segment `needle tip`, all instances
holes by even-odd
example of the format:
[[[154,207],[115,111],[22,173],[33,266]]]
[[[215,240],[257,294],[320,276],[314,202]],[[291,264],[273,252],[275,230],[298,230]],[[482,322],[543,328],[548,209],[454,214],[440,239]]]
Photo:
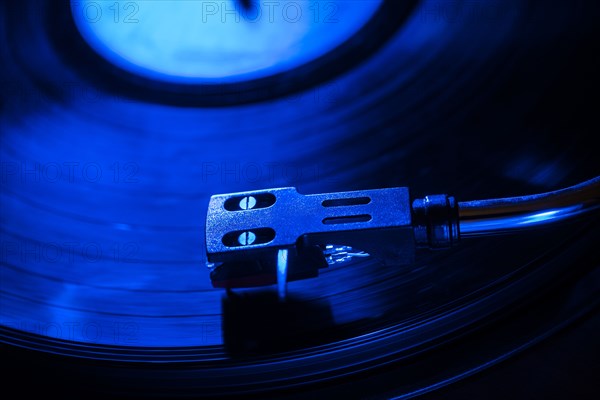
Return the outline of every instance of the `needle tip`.
[[[287,292],[287,279],[288,257],[288,249],[279,249],[277,257],[277,274],[278,296],[280,301],[285,301]]]

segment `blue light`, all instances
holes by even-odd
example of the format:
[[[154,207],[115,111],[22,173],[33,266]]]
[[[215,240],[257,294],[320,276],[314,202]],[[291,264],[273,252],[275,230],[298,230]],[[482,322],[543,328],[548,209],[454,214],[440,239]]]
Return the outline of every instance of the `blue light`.
[[[438,0],[426,0],[407,23],[373,58],[325,85],[274,101],[225,108],[177,107],[103,93],[45,55],[49,48],[24,40],[17,43],[32,54],[27,68],[17,68],[13,53],[1,67],[13,66],[6,75],[17,89],[0,113],[0,210],[2,215],[0,257],[1,265],[0,324],[23,331],[81,343],[143,347],[222,346],[221,315],[222,291],[210,287],[202,232],[208,199],[211,194],[296,185],[304,193],[349,190],[375,185],[410,184],[410,173],[399,181],[387,180],[376,155],[383,154],[393,143],[421,143],[420,125],[435,120],[422,105],[432,102],[429,81],[444,85],[448,98],[454,98],[453,73],[438,74],[435,68],[421,79],[441,51],[472,59],[482,57],[502,40],[502,31],[471,13],[464,14],[468,22],[452,23],[427,10],[434,9]],[[421,295],[432,300],[432,309],[458,295],[447,290],[418,292],[431,282],[430,267],[416,270],[417,280],[406,282],[406,273],[397,269],[375,269],[368,260],[326,269],[318,279],[290,282],[288,292],[313,300],[327,298],[336,324],[353,324],[365,318],[379,318],[390,310],[405,309],[397,318],[411,318]],[[125,53],[132,43],[117,40],[128,2],[100,1],[104,19],[94,23],[79,19],[79,29],[98,52],[129,71],[173,82],[218,82],[217,78],[191,78],[173,76],[131,63],[94,35],[94,30],[105,24],[103,33],[116,35],[110,45]],[[60,95],[60,102],[29,87],[33,84],[26,72],[33,68],[48,75],[51,85]],[[338,25],[319,28],[325,42],[341,32],[357,30],[340,15]],[[482,34],[469,47],[455,37],[470,20]],[[298,46],[316,48],[319,36],[310,33]],[[354,137],[373,141],[373,147],[347,144]],[[165,1],[138,1],[140,25],[144,6]],[[113,4],[120,5],[119,23],[114,23]],[[253,76],[267,75],[281,69],[260,69]],[[344,6],[366,5],[370,0],[344,2]],[[82,1],[73,5],[73,16],[87,4]],[[389,132],[380,130],[394,118],[394,128]],[[398,163],[408,163],[402,150]],[[242,74],[220,80],[245,79]],[[351,300],[360,292],[360,301]],[[343,107],[348,101],[356,107]],[[392,100],[378,104],[384,97]]]
[[[351,37],[371,18],[383,0],[343,1],[258,1],[247,11],[233,1],[202,1],[198,0],[172,1],[161,0],[137,2],[127,1],[94,1],[84,0],[71,5],[72,14],[78,29],[85,41],[100,55],[115,65],[133,73],[153,79],[177,83],[229,83],[264,77],[295,68],[327,53]]]

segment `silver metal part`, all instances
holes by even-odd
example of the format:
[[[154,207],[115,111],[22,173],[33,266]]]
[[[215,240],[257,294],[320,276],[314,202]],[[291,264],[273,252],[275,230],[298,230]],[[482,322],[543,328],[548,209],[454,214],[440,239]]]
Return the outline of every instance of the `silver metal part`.
[[[247,210],[252,209],[255,207],[257,202],[255,197],[251,196],[246,196],[241,199],[239,204],[239,208],[243,210]]]
[[[277,256],[277,278],[278,294],[279,300],[284,301],[286,297],[287,291],[287,282],[288,260],[288,249],[279,249]]]
[[[357,250],[350,246],[340,245],[326,245],[323,252],[326,260],[329,265],[338,265],[342,263],[348,262],[355,258],[366,258],[371,256],[363,251]]]
[[[241,233],[238,238],[238,241],[240,245],[246,246],[251,245],[255,242],[256,238],[256,235],[251,231],[248,231]]]
[[[459,203],[460,223],[460,233],[462,237],[489,235],[535,228],[560,222],[572,220],[576,218],[600,212],[600,176],[579,184],[568,188],[550,192],[518,197],[463,202]]]

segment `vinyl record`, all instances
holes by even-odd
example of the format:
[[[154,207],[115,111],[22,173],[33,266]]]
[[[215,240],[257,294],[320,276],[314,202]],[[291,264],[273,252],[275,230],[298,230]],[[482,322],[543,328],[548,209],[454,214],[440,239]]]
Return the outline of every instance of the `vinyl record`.
[[[288,301],[278,303],[274,287],[225,291],[213,288],[209,279],[204,232],[208,201],[212,194],[292,186],[304,194],[404,186],[415,196],[447,192],[462,200],[523,195],[558,189],[600,175],[595,139],[599,130],[592,98],[598,91],[598,5],[593,1],[374,1],[373,14],[340,42],[304,62],[250,78],[185,81],[154,78],[111,61],[88,41],[74,18],[80,4],[96,4],[120,28],[128,3],[140,7],[140,25],[149,2],[112,2],[122,14],[109,14],[108,2],[11,2],[2,5],[0,48],[2,56],[1,150],[1,288],[0,331],[12,360],[25,360],[54,385],[72,390],[171,395],[287,397],[344,393],[350,397],[408,397],[432,391],[507,359],[596,311],[600,286],[597,217],[542,230],[466,240],[447,252],[418,252],[416,264],[389,266],[368,257],[328,267],[316,278],[288,283]],[[294,2],[305,15],[329,4],[350,19],[346,2]],[[340,17],[329,31],[340,30],[351,21]],[[75,376],[80,385],[64,379]]]

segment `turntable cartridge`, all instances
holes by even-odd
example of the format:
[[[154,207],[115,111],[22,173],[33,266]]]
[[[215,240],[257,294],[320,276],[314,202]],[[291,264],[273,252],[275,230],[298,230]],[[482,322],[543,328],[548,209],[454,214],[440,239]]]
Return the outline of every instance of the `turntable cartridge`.
[[[206,225],[206,244],[208,265],[213,286],[223,288],[252,287],[279,283],[281,295],[285,295],[285,282],[316,277],[319,269],[357,257],[373,256],[385,265],[411,264],[414,260],[416,248],[442,249],[449,248],[458,243],[460,237],[478,236],[538,227],[575,218],[600,209],[600,176],[578,185],[553,192],[526,196],[458,203],[452,196],[434,195],[412,200],[406,187],[306,195],[299,194],[295,188],[282,188],[211,196],[209,204]]]

